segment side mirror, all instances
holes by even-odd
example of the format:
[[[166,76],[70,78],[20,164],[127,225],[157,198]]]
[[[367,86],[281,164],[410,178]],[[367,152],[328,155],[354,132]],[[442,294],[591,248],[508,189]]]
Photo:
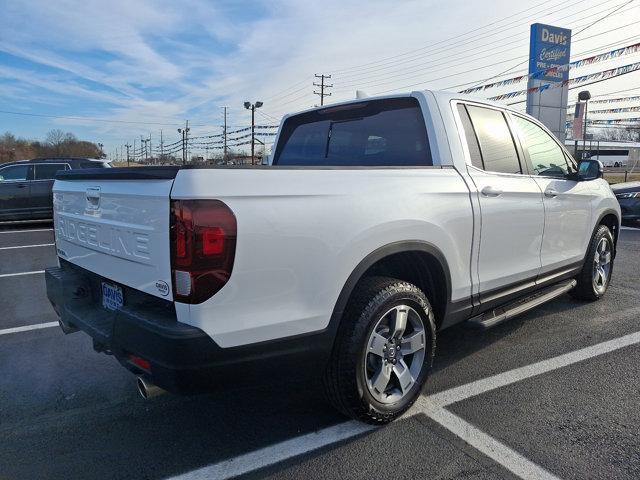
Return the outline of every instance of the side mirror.
[[[603,177],[604,171],[604,167],[601,161],[593,159],[586,159],[580,161],[578,165],[578,171],[576,176],[578,180],[586,181],[598,179]]]
[[[4,181],[4,178],[1,174],[0,177],[0,181]]]

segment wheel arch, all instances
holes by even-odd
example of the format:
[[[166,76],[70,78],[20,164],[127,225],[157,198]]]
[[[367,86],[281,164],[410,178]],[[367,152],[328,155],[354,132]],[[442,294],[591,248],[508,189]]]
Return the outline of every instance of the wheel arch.
[[[600,225],[604,225],[608,227],[611,231],[614,238],[614,258],[617,248],[617,244],[619,233],[621,220],[618,214],[615,210],[611,209],[607,209],[600,213],[598,220],[595,225],[593,235],[597,229]]]
[[[367,255],[354,269],[343,286],[334,307],[330,322],[336,331],[350,297],[361,280],[371,275],[383,275],[414,283],[428,295],[436,318],[436,327],[441,326],[451,306],[451,279],[449,267],[445,257],[441,250],[432,244],[424,241],[402,241],[389,244],[379,248]]]

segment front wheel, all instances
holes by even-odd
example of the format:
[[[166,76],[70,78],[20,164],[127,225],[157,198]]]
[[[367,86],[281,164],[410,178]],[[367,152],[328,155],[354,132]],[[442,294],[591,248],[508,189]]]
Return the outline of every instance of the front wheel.
[[[333,352],[325,376],[325,385],[330,402],[344,414],[369,423],[379,424],[391,421],[409,408],[420,393],[429,372],[435,350],[435,323],[430,303],[423,292],[416,286],[407,282],[385,277],[369,277],[361,282],[352,296],[338,330]]]
[[[576,277],[577,283],[576,287],[570,292],[574,297],[585,300],[598,300],[604,295],[609,285],[613,270],[614,250],[614,242],[612,234],[608,227],[604,225],[600,225],[591,240],[585,261],[580,274]]]

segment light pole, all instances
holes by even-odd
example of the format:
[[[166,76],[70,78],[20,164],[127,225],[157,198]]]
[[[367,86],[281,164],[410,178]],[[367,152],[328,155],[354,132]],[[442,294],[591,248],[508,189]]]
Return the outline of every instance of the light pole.
[[[578,99],[585,102],[584,120],[583,129],[583,146],[582,155],[583,157],[586,149],[587,119],[588,102],[591,97],[590,92],[586,90],[579,92]]]
[[[149,140],[150,139],[144,139],[142,135],[141,138],[141,156],[143,151],[144,153],[145,159],[145,163],[148,163],[148,152],[147,148]]]
[[[251,110],[251,164],[253,165],[255,162],[254,147],[255,149],[255,110],[263,106],[263,102],[258,101],[253,104],[249,101],[244,102],[244,107],[249,110]]]
[[[183,163],[183,167],[186,163],[186,158],[187,154],[186,150],[187,136],[190,129],[188,126],[188,121],[187,119],[185,129],[179,128],[178,129],[178,133],[182,133],[182,149]]]
[[[104,156],[103,147],[104,146],[103,143],[98,143],[97,145],[99,146],[100,150],[100,154],[101,158]]]

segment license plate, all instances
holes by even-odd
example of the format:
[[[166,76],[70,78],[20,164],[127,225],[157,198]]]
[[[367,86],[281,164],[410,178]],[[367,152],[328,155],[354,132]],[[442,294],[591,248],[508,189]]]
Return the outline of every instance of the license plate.
[[[102,284],[102,303],[104,308],[111,310],[117,310],[123,306],[123,295],[122,288],[116,285],[112,285],[104,282]]]

